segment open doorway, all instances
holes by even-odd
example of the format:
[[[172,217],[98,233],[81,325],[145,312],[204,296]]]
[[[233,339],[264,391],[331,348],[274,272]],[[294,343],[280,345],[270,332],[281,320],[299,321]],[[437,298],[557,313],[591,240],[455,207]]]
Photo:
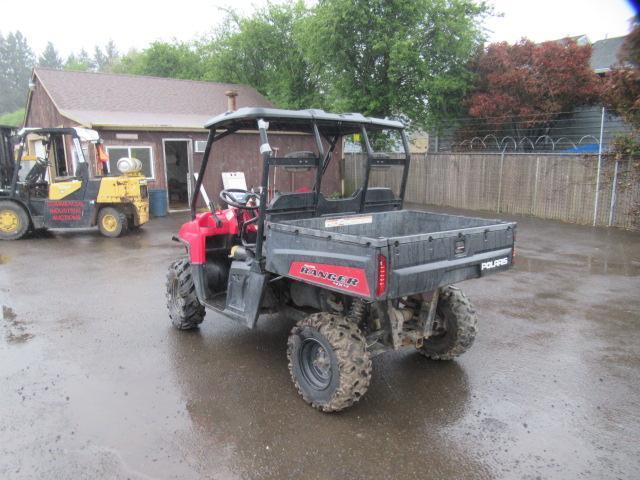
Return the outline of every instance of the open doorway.
[[[188,178],[191,149],[191,140],[163,140],[166,171],[169,206],[170,210],[181,210],[188,209]]]

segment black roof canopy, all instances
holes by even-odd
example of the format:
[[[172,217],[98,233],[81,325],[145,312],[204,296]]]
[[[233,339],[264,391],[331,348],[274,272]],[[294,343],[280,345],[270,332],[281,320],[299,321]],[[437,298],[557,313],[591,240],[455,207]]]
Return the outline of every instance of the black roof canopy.
[[[302,110],[292,110],[269,108],[245,107],[234,111],[221,114],[209,120],[205,126],[209,129],[258,130],[257,119],[263,119],[270,123],[269,130],[304,132],[310,132],[314,121],[324,134],[349,134],[359,132],[362,126],[372,129],[404,129],[404,124],[399,121],[366,117],[358,113],[350,113],[336,114],[314,109]]]

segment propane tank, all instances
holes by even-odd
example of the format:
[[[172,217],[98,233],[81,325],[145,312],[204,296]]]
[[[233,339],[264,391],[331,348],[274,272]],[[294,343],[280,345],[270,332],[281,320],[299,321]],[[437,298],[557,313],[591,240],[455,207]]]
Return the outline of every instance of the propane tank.
[[[136,174],[142,170],[142,165],[141,161],[135,158],[131,157],[122,157],[117,162],[117,167],[120,172],[124,174]]]

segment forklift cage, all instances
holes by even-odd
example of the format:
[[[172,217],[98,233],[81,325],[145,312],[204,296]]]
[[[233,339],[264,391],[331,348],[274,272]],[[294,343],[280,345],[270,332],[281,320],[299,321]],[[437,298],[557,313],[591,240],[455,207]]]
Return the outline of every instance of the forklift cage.
[[[316,217],[323,214],[318,207],[321,196],[320,191],[323,177],[331,161],[332,154],[340,138],[346,135],[360,134],[366,155],[365,173],[362,187],[355,193],[360,197],[354,213],[362,213],[364,209],[372,167],[399,166],[403,167],[399,198],[392,203],[400,210],[403,206],[410,163],[409,147],[403,123],[392,120],[371,118],[358,114],[333,114],[318,110],[302,110],[298,111],[267,108],[242,108],[213,118],[204,126],[210,131],[202,161],[196,181],[190,207],[192,219],[196,219],[196,209],[203,181],[214,143],[234,133],[241,131],[258,131],[260,139],[260,149],[263,165],[257,225],[258,229],[255,252],[257,260],[262,260],[262,250],[266,214],[276,213],[267,206],[268,194],[269,172],[271,166],[285,166],[301,168],[315,168],[316,173],[313,193],[312,216]],[[272,131],[312,134],[314,139],[318,155],[314,157],[274,157],[267,137],[270,126]],[[376,154],[370,143],[368,130],[394,130],[400,133],[405,158],[390,158]],[[329,145],[329,149],[325,152],[323,138]]]
[[[69,135],[72,139],[73,147],[78,159],[78,164],[87,162],[82,149],[80,142],[83,141],[94,143],[99,142],[99,134],[93,130],[77,127],[66,128],[62,127],[60,128],[23,128],[17,132],[16,136],[18,144],[18,151],[14,161],[10,162],[12,166],[11,178],[2,178],[3,186],[6,181],[10,198],[15,196],[18,182],[20,168],[24,152],[26,140],[29,134],[46,135]],[[11,156],[13,152],[11,148]]]

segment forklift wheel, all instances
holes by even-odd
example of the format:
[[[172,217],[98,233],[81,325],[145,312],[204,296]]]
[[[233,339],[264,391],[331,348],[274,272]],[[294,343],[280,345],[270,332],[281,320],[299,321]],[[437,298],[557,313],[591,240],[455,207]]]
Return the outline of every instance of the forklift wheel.
[[[28,232],[30,225],[29,217],[25,210],[21,206],[14,202],[8,201],[0,201],[0,239],[7,240],[16,240],[21,238]]]
[[[371,379],[372,363],[366,348],[366,341],[357,325],[342,316],[321,312],[309,316],[299,322],[293,329],[289,337],[287,354],[289,362],[289,369],[296,388],[305,401],[321,411],[328,412],[339,411],[350,406],[361,398],[367,390]]]
[[[105,207],[100,210],[98,218],[98,226],[100,231],[104,236],[111,237],[118,237],[126,232],[128,223],[126,215],[117,209],[112,207]]]

